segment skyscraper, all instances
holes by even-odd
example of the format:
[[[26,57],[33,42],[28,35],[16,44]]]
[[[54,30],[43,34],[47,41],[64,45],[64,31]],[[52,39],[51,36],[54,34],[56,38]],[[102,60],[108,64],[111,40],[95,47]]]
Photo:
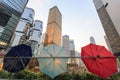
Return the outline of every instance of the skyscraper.
[[[43,22],[39,20],[35,20],[33,26],[33,28],[30,40],[30,45],[32,49],[33,54],[34,56],[37,55],[38,49],[40,45],[41,40],[40,42],[41,38],[42,32],[43,27],[42,29]]]
[[[44,45],[45,46],[49,44],[54,43],[58,45],[61,45],[61,41],[62,27],[62,16],[60,12],[56,6],[55,6],[49,10],[49,15],[47,25],[46,34],[45,38]]]
[[[96,44],[95,40],[93,36],[91,36],[90,39],[90,43]]]
[[[70,64],[76,64],[76,58],[72,58],[75,57],[75,49],[74,40],[70,40],[69,42],[70,48],[70,55],[71,59],[70,60]]]
[[[107,36],[104,36],[104,38],[106,42],[107,46],[110,52],[111,51],[112,53],[112,50],[109,42]]]
[[[120,11],[118,11],[120,6],[120,0],[114,0],[116,1],[112,0],[102,0],[103,3],[106,7],[106,9],[112,21],[115,26],[116,29],[120,36]]]
[[[109,42],[112,49],[113,53],[115,53],[116,56],[118,52],[120,56],[120,37],[117,31],[116,30],[116,29],[106,9],[106,6],[108,5],[103,5],[102,1],[100,0],[93,0],[94,3],[99,17],[103,26],[105,32]]]
[[[8,48],[10,41],[11,43],[11,39],[14,33],[19,20],[24,9],[28,1],[29,0],[0,0],[0,49],[4,49],[3,50],[7,49],[7,46]]]
[[[69,41],[69,37],[70,36],[66,35],[62,37],[62,46],[63,46],[65,51],[69,58],[70,56],[70,48]]]
[[[26,7],[24,11],[18,24],[14,35],[13,38],[12,46],[13,46],[23,43],[28,39],[29,39],[30,35],[30,31],[33,26],[32,23],[33,25],[34,17],[35,13],[33,9],[31,8]]]
[[[39,20],[35,20],[33,26],[32,36],[31,36],[30,40],[33,40],[38,42],[39,43],[40,43],[41,35],[42,35],[42,31],[43,27],[42,28],[43,22]]]

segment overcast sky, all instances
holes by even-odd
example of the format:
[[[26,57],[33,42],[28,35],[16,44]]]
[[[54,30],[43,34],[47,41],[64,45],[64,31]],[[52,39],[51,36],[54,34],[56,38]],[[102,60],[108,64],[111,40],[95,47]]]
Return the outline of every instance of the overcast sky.
[[[95,40],[96,44],[105,46],[106,48],[106,44],[104,38],[104,33],[105,35],[103,28],[101,24],[95,8],[93,3],[92,0],[29,0],[27,7],[29,7],[35,10],[35,19],[43,21],[43,32],[47,31],[46,30],[47,21],[48,17],[49,9],[53,7],[53,6],[57,6],[60,11],[62,15],[62,35],[69,35],[71,40],[72,39],[73,39],[75,43],[75,47],[76,51],[81,52],[81,47],[82,47],[90,43],[90,37],[93,36]]]

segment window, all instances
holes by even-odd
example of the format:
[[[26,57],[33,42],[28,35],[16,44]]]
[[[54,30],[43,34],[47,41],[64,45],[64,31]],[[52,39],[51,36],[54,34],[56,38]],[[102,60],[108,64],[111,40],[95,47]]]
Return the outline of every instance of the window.
[[[29,17],[32,18],[33,18],[32,14],[29,14]]]
[[[0,12],[0,25],[4,26],[5,27],[10,18],[10,16],[4,13]]]

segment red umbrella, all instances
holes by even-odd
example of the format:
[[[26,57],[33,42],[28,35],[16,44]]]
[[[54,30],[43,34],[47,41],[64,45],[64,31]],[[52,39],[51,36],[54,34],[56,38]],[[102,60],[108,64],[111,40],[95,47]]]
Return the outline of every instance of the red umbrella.
[[[101,46],[93,44],[90,44],[84,47],[82,47],[82,49],[81,56],[84,63],[89,71],[90,72],[92,72],[94,74],[98,75],[98,76],[103,78],[107,78],[113,74],[119,71],[117,69],[117,64],[116,57],[103,46]]]

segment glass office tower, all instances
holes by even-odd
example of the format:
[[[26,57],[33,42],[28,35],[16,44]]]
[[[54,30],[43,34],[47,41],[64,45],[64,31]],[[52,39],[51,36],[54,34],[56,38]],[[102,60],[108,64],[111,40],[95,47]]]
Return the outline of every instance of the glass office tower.
[[[30,39],[30,45],[32,49],[33,56],[37,56],[39,47],[40,47],[41,37],[43,28],[42,25],[43,27],[43,22],[39,20],[35,20],[33,26],[33,28]]]
[[[14,33],[19,20],[24,9],[28,1],[29,0],[0,0],[0,51],[1,49],[6,50],[9,46],[10,41],[11,43],[11,39]]]
[[[24,11],[18,24],[14,35],[13,37],[13,41],[10,42],[12,42],[12,46],[13,46],[27,42],[25,41],[28,40],[30,36],[30,33],[31,29],[33,26],[34,17],[35,13],[33,9],[31,8],[26,7],[24,10]]]

